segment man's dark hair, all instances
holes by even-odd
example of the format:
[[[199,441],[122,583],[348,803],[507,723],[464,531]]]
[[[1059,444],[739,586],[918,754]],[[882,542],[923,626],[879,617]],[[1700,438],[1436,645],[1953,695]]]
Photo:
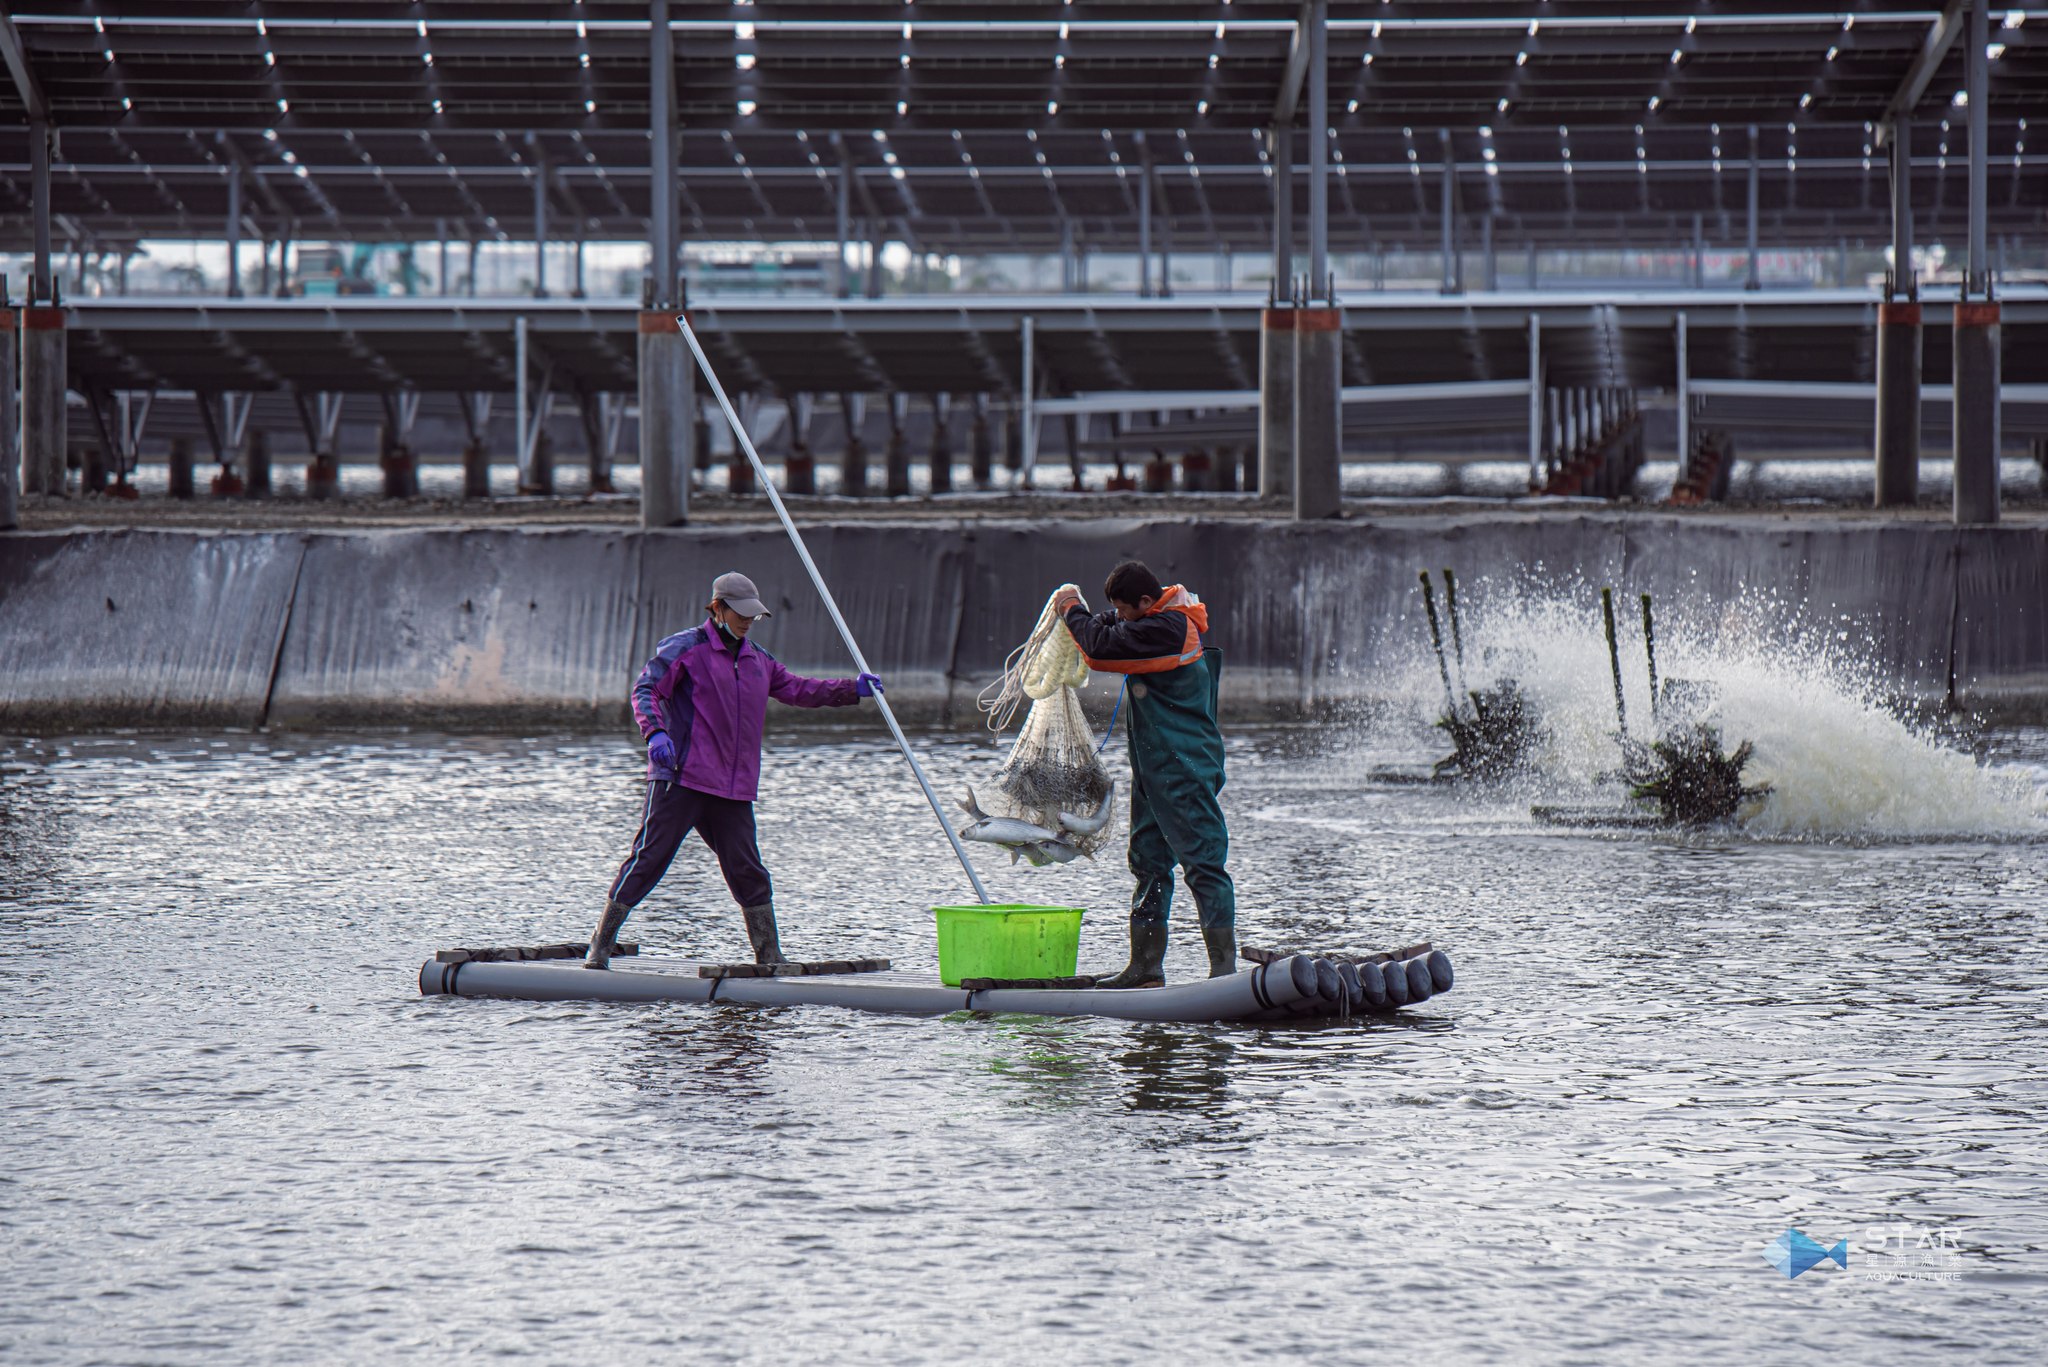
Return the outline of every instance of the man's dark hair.
[[[1142,598],[1150,597],[1156,600],[1163,595],[1163,588],[1159,580],[1144,563],[1136,561],[1127,561],[1116,566],[1107,577],[1104,584],[1105,595],[1114,602],[1136,606]]]

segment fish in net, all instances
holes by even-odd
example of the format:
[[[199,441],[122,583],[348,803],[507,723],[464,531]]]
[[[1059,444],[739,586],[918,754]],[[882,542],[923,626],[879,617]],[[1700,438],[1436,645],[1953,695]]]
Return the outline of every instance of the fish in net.
[[[1047,603],[1030,637],[1008,656],[1003,673],[977,700],[992,731],[1004,732],[1028,703],[1023,726],[992,779],[970,786],[966,808],[976,819],[961,835],[1004,845],[1033,862],[1068,863],[1077,853],[1091,856],[1111,840],[1113,783],[1099,761],[1096,740],[1077,696],[1091,672],[1054,605],[1058,592]]]

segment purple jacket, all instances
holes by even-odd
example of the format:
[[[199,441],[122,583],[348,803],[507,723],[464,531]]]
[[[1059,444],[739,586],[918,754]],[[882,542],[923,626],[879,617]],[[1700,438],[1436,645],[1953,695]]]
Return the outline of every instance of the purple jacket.
[[[650,756],[648,780],[670,781],[715,796],[752,802],[757,797],[763,727],[768,697],[799,707],[849,706],[858,702],[855,679],[812,679],[790,673],[767,652],[743,639],[735,656],[722,646],[715,624],[709,621],[665,638],[641,672],[632,692],[634,714],[644,740],[658,730],[668,732],[678,754],[677,768],[658,768]]]

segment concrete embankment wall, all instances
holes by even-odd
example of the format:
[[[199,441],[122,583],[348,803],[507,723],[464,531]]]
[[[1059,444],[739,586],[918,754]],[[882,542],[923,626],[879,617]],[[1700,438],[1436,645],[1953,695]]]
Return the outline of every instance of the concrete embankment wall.
[[[1902,693],[2004,712],[2048,712],[2048,529],[1826,518],[1542,512],[1410,517],[1313,525],[1252,521],[840,522],[807,529],[808,542],[869,658],[906,714],[972,716],[972,699],[1031,626],[1050,588],[1070,578],[1091,592],[1116,560],[1135,556],[1196,589],[1213,608],[1213,640],[1227,652],[1226,706],[1237,715],[1300,715],[1381,696],[1422,647],[1417,569],[1452,565],[1470,584],[1522,575],[1653,592],[1668,610],[1737,603],[1747,590],[1767,592],[1853,638]],[[659,636],[700,621],[710,579],[730,567],[751,573],[777,609],[758,639],[799,672],[845,675],[848,660],[784,537],[771,527],[646,533],[595,527],[562,529],[427,528],[320,532],[69,531],[0,536],[0,731],[219,726],[518,728],[623,724],[631,679]]]

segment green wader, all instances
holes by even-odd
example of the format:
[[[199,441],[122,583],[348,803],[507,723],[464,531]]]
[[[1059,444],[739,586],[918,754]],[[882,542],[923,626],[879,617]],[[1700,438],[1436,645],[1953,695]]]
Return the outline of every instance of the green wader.
[[[1211,647],[1201,660],[1169,671],[1129,676],[1127,703],[1127,731],[1133,775],[1128,864],[1136,879],[1131,918],[1133,931],[1163,929],[1168,921],[1176,864],[1180,867],[1197,904],[1199,923],[1205,932],[1231,930],[1235,920],[1235,889],[1227,869],[1228,835],[1218,796],[1225,782],[1223,743],[1216,717],[1222,654]]]

